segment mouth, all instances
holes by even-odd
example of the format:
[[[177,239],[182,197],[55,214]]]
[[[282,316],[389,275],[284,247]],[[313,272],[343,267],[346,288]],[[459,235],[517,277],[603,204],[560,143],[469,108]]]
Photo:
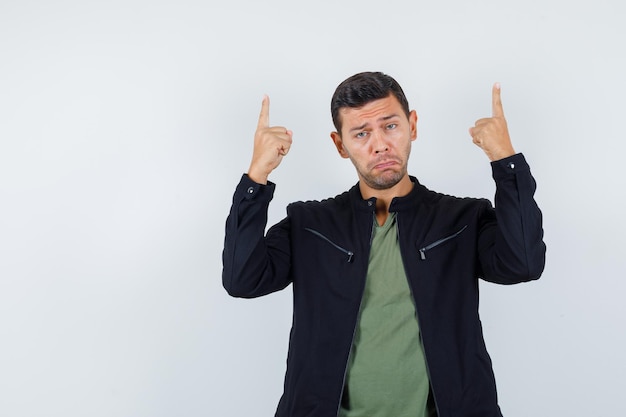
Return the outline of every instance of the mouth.
[[[398,162],[394,160],[387,160],[385,161],[377,162],[373,167],[373,169],[382,170],[389,168],[398,164]]]

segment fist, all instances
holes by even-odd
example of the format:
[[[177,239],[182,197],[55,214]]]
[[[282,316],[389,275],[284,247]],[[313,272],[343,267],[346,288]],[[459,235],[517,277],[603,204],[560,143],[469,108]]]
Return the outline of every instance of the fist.
[[[491,161],[502,159],[515,154],[510,138],[501,100],[501,89],[499,83],[495,83],[492,89],[492,117],[479,119],[475,122],[475,126],[470,128],[469,131],[474,143],[482,149]]]
[[[263,100],[257,127],[254,138],[254,149],[251,164],[248,173],[249,178],[254,181],[261,184],[266,184],[269,175],[281,162],[283,157],[288,153],[292,143],[293,132],[281,126],[270,126],[269,119],[269,97],[265,96]]]

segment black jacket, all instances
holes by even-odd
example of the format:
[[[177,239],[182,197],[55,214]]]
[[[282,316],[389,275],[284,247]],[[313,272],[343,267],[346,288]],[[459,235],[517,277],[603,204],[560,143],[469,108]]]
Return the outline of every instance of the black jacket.
[[[431,385],[439,417],[501,416],[490,358],[486,350],[479,318],[478,278],[502,284],[510,284],[537,279],[543,271],[545,257],[541,213],[533,198],[536,183],[522,154],[491,163],[496,184],[495,211],[488,200],[452,197],[428,190],[412,177],[415,185],[410,195],[392,200],[389,211],[396,212],[401,253],[416,307]],[[293,282],[294,309],[284,389],[276,414],[280,417],[336,417],[339,408],[346,369],[366,278],[376,199],[362,200],[358,185],[346,192],[328,200],[292,203],[287,209],[287,217],[264,234],[268,208],[275,186],[256,184],[244,175],[235,192],[231,211],[227,220],[223,265],[223,286],[234,297],[256,297],[282,289]]]

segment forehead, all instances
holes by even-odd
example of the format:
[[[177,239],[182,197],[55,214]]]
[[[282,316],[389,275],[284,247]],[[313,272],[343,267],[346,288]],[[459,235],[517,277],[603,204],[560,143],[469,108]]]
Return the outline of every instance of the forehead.
[[[374,121],[380,118],[389,116],[394,114],[400,116],[404,115],[404,111],[401,105],[397,99],[392,93],[390,95],[384,98],[371,101],[360,107],[344,107],[339,110],[339,114],[343,124],[346,128],[350,128],[350,125],[355,124],[359,125],[370,121]]]

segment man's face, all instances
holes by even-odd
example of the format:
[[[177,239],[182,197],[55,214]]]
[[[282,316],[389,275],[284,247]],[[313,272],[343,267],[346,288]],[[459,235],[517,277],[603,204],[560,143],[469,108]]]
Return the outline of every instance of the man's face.
[[[381,190],[392,188],[407,174],[407,166],[412,142],[417,138],[417,116],[415,110],[411,111],[408,118],[395,96],[391,93],[388,97],[370,102],[359,108],[344,107],[339,110],[342,124],[341,132],[332,132],[331,136],[341,156],[351,160],[357,171],[360,180],[372,189]]]

